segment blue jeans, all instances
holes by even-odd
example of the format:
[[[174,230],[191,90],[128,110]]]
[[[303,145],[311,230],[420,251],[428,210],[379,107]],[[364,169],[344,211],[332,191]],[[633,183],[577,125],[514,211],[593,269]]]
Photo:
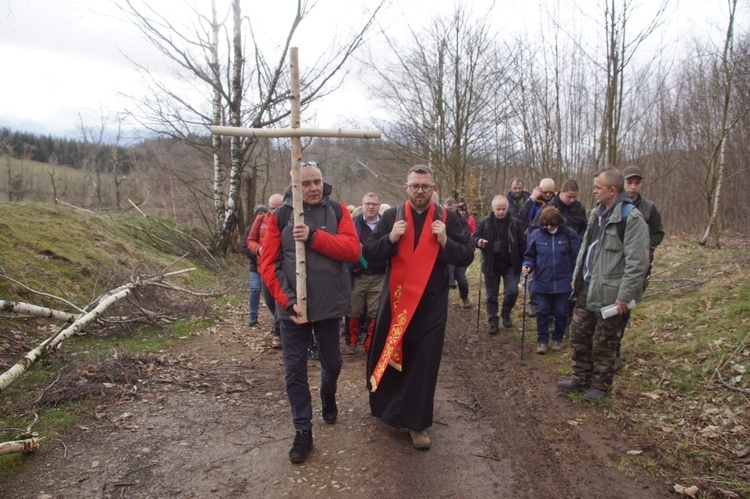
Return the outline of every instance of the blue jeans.
[[[463,300],[468,299],[469,289],[468,282],[466,274],[466,267],[455,267],[454,272],[454,276],[459,292],[459,297]]]
[[[250,271],[249,305],[249,316],[257,316],[259,311],[259,307],[261,290],[261,279],[260,274],[256,272]]]
[[[500,281],[502,277],[504,285],[504,297],[502,305],[502,315],[509,315],[516,302],[519,293],[518,288],[520,280],[520,273],[515,272],[510,268],[502,272],[494,272],[490,275],[485,274],[486,304],[486,310],[488,317],[489,324],[498,324],[498,300]]]
[[[537,327],[537,342],[547,344],[549,341],[549,319],[550,315],[554,315],[554,330],[552,334],[552,341],[562,342],[567,324],[569,309],[569,292],[561,293],[535,293],[537,304],[537,313],[536,317]]]
[[[318,347],[321,373],[320,388],[320,393],[326,395],[335,395],[337,390],[337,381],[343,365],[340,349],[339,334],[339,317],[305,324],[296,324],[290,320],[280,320],[283,361],[285,372],[285,382],[287,395],[290,402],[294,428],[298,430],[312,430],[312,410],[311,395],[308,382],[308,360],[307,351],[312,333],[316,336]]]

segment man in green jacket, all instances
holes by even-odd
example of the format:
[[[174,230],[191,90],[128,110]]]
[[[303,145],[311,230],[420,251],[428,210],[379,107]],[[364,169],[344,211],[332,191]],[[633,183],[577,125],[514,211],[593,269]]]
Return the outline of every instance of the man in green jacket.
[[[594,180],[594,194],[597,204],[592,211],[573,275],[573,296],[576,302],[570,335],[572,350],[573,376],[570,380],[559,382],[558,386],[566,392],[575,391],[585,392],[584,399],[596,403],[609,395],[615,370],[615,353],[621,339],[623,321],[632,301],[637,303],[643,298],[643,284],[649,264],[649,231],[641,213],[632,206],[632,202],[624,189],[624,180],[622,174],[614,168],[606,168],[596,173]],[[611,305],[616,306],[616,314],[606,319],[602,316],[601,309]]]

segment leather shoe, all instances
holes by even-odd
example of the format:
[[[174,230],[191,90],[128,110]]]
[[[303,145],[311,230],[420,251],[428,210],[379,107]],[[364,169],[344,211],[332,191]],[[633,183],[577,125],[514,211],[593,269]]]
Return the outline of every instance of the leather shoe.
[[[431,441],[429,436],[426,430],[417,431],[415,430],[409,430],[413,445],[414,448],[420,450],[425,450],[430,449],[431,445]]]
[[[566,392],[572,392],[574,391],[581,392],[586,390],[590,387],[587,385],[579,383],[573,379],[569,379],[571,380],[561,381],[556,384],[559,388]]]
[[[313,446],[313,441],[312,430],[296,430],[295,439],[292,448],[289,453],[289,460],[293,463],[301,463],[306,460]]]
[[[506,314],[502,316],[503,324],[505,328],[511,328],[513,324],[512,323],[510,316],[507,314]]]
[[[499,330],[499,328],[498,324],[494,323],[493,323],[489,325],[489,333],[490,335],[494,335],[498,334]]]
[[[322,408],[322,414],[324,421],[328,424],[334,424],[336,421],[338,412],[336,403],[335,394],[328,395],[321,392]]]
[[[584,394],[583,398],[587,401],[595,403],[601,401],[608,396],[608,393],[594,388],[592,388]]]

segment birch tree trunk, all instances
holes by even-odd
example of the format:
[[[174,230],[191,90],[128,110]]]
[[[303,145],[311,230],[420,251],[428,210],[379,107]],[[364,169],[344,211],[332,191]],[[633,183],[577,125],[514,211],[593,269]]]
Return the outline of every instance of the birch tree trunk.
[[[723,87],[723,100],[720,131],[717,145],[710,161],[707,176],[707,191],[711,194],[707,205],[709,220],[700,242],[701,245],[718,248],[720,244],[719,235],[719,211],[721,195],[721,189],[725,174],[725,157],[726,143],[730,129],[729,120],[730,106],[732,98],[734,71],[733,57],[734,51],[734,25],[738,0],[728,0],[729,10],[729,18],[721,62],[721,73],[724,78]]]
[[[35,452],[38,448],[39,442],[44,438],[31,438],[29,439],[16,441],[12,441],[0,443],[0,455],[23,452],[28,453]]]
[[[81,315],[69,326],[58,333],[50,337],[28,353],[12,367],[0,376],[0,394],[24,373],[28,371],[36,362],[45,356],[47,352],[56,347],[65,340],[76,334],[86,326],[99,318],[106,309],[114,303],[130,295],[136,287],[144,284],[162,281],[166,277],[177,275],[195,270],[191,268],[165,274],[151,278],[139,279],[114,289],[103,295],[94,309],[87,313]]]
[[[212,89],[212,125],[217,126],[223,125],[222,118],[222,102],[223,96],[222,87],[221,66],[219,60],[219,32],[222,26],[217,20],[215,0],[211,0],[212,13],[211,24],[211,41],[210,46]],[[220,233],[224,220],[224,214],[226,209],[224,199],[224,184],[226,177],[223,161],[223,141],[222,136],[212,135],[213,179],[213,201],[216,218],[216,231]]]
[[[293,200],[294,224],[304,224],[304,215],[301,188],[300,183],[301,179],[300,168],[302,158],[300,137],[291,137],[291,169]],[[295,240],[296,274],[296,293],[297,303],[301,311],[298,317],[301,321],[307,321],[307,286],[305,242]],[[293,46],[290,50],[291,104],[291,111],[292,129],[300,128],[301,123],[298,48]]]
[[[212,245],[213,254],[225,254],[229,246],[231,235],[236,225],[239,202],[240,174],[243,168],[245,148],[242,143],[245,139],[233,136],[230,140],[230,168],[226,207],[219,217],[219,226]],[[229,101],[230,113],[230,127],[242,127],[242,119],[243,87],[242,70],[244,62],[242,43],[240,0],[232,0],[233,28],[232,47],[233,53],[232,60],[231,97]]]
[[[26,303],[0,300],[0,311],[5,312],[9,312],[32,315],[37,317],[50,318],[67,322],[73,322],[78,316],[78,315]]]

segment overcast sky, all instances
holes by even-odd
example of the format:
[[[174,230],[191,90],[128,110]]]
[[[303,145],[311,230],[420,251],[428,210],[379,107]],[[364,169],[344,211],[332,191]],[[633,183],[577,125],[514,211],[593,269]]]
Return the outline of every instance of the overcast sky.
[[[134,28],[121,20],[109,0],[8,0],[2,3],[6,14],[0,18],[0,58],[3,68],[0,84],[0,125],[18,130],[79,138],[79,113],[89,125],[98,123],[100,114],[111,115],[127,107],[127,101],[118,98],[118,92],[137,93],[141,80],[123,53],[152,68],[159,68],[160,59]],[[300,66],[313,61],[334,36],[350,29],[375,0],[318,0],[312,14],[303,24],[293,45],[300,46]],[[725,28],[726,0],[674,0],[676,6],[669,18],[669,36],[674,39],[712,33],[721,37]],[[345,126],[348,118],[365,116],[378,110],[367,99],[363,84],[354,74],[345,84],[316,108],[315,125],[324,127]],[[543,6],[546,0],[473,0],[474,12],[489,12],[501,32],[532,32],[539,27],[539,1]],[[405,32],[405,20],[417,29],[434,14],[451,12],[454,0],[393,0],[381,19],[381,23],[393,37]],[[296,0],[258,0],[253,2],[243,1],[244,14],[265,21],[257,24],[271,38],[279,22],[285,22],[293,13]],[[185,11],[185,3],[195,0],[155,0],[150,3],[161,12],[169,11],[178,21]],[[643,0],[644,5],[654,4],[657,0]],[[196,0],[201,5],[207,5],[209,0]],[[228,0],[217,0],[217,4],[226,4]],[[576,22],[585,23],[579,14]]]

